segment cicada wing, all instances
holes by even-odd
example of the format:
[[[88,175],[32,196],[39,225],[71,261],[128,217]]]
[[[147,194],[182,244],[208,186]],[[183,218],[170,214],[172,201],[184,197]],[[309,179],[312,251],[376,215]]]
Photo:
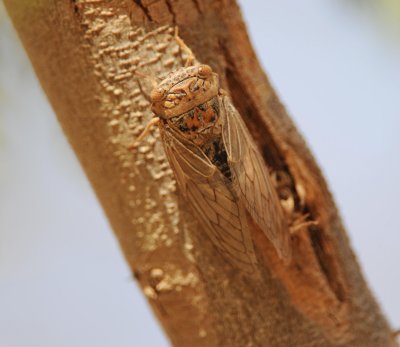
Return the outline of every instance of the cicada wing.
[[[234,189],[237,193],[240,200],[243,200],[246,207],[252,217],[275,247],[280,257],[285,260],[289,260],[291,256],[290,235],[278,197],[273,187],[269,173],[264,161],[254,143],[244,122],[228,97],[222,96],[220,100],[223,139],[227,152],[229,164],[234,177],[233,184]]]
[[[225,183],[223,177],[219,171],[211,162],[198,146],[186,140],[172,129],[167,127],[160,129],[167,157],[175,176],[179,188],[191,206],[201,225],[217,249],[221,253],[234,265],[248,274],[255,273],[255,266],[257,262],[249,229],[244,205],[236,199]]]

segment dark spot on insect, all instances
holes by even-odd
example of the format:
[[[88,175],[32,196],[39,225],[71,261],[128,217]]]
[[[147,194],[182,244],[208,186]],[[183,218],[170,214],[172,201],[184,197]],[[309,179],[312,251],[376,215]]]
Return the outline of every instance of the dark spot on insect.
[[[219,104],[217,98],[214,98],[213,102],[212,103],[212,107],[215,113],[215,114],[219,115]]]
[[[191,110],[188,112],[188,116],[192,119],[194,118],[194,112],[195,111]]]
[[[183,132],[185,132],[189,131],[189,128],[184,124],[180,124],[179,126],[179,130]]]
[[[197,106],[199,107],[198,108],[202,111],[206,111],[207,109],[207,105],[205,104],[201,104]]]
[[[216,165],[220,170],[223,175],[230,181],[231,181],[232,176],[230,168],[227,161],[227,154],[225,148],[222,143],[222,146],[219,146],[214,158]]]
[[[223,143],[222,138],[219,137],[208,143],[203,146],[202,149],[207,156],[211,161],[220,171],[226,179],[230,182],[232,181],[232,175],[227,159],[227,153],[225,147]]]

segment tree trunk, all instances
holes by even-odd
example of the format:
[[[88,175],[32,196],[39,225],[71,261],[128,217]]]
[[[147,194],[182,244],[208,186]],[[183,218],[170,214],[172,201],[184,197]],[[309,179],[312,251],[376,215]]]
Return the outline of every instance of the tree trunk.
[[[5,0],[5,4],[32,62],[33,66],[70,142],[81,162],[117,236],[125,256],[135,276],[174,346],[358,346],[395,346],[389,326],[365,283],[327,186],[310,152],[282,106],[261,68],[250,44],[240,11],[234,0],[123,0],[119,1],[91,0],[48,1],[44,0]],[[174,38],[173,26],[178,26],[180,35],[193,51],[198,61],[209,64],[219,75],[223,88],[228,91],[263,154],[272,176],[281,178],[276,187],[289,214],[289,223],[305,217],[319,224],[304,226],[292,235],[293,258],[289,265],[282,264],[269,242],[254,225],[252,235],[262,266],[262,279],[247,278],[234,269],[218,254],[175,188],[175,182],[159,140],[158,132],[134,155],[126,148],[143,129],[151,114],[148,95],[152,87],[150,80],[142,75],[160,76],[183,65],[182,51]]]

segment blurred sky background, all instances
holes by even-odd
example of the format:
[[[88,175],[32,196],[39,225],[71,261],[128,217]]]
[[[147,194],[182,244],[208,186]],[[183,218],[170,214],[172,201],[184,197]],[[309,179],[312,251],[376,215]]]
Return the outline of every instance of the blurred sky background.
[[[132,278],[111,230],[79,165],[60,128],[2,6],[0,2],[0,347],[88,347],[169,346]],[[335,197],[367,279],[388,318],[395,328],[400,328],[400,232],[400,27],[400,0],[304,0],[298,1],[242,0],[241,4],[255,48],[264,67],[286,106],[304,135],[323,170]]]

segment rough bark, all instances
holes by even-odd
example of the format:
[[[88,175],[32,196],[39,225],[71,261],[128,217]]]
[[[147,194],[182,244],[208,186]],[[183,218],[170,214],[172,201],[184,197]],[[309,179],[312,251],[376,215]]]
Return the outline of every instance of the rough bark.
[[[251,47],[239,9],[233,0],[125,0],[119,1],[87,0],[76,1],[20,0],[5,0],[6,6],[44,89],[110,221],[129,265],[174,346],[393,346],[390,329],[363,278],[329,191],[318,167],[303,140],[287,115],[261,68]],[[319,225],[303,228],[292,236],[294,255],[290,266],[283,265],[264,236],[254,226],[253,235],[263,269],[262,280],[243,277],[220,257],[175,189],[175,184],[156,131],[136,156],[126,148],[141,131],[151,115],[147,95],[152,86],[148,79],[135,75],[135,71],[157,76],[183,65],[182,53],[173,37],[174,25],[179,26],[181,36],[192,49],[198,61],[209,64],[220,75],[222,85],[231,95],[236,106],[244,118],[272,173],[283,178],[287,195],[286,204],[292,202],[292,220],[306,214]]]

